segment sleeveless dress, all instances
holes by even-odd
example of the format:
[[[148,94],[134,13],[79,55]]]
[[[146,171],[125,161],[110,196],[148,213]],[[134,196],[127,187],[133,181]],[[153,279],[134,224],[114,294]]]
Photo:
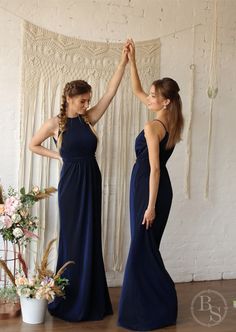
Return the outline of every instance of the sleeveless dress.
[[[137,137],[135,143],[135,147],[137,159],[132,171],[130,187],[130,207],[131,229],[131,242],[127,261],[125,271],[123,284],[119,306],[118,321],[118,325],[131,330],[146,331],[160,328],[176,323],[177,315],[177,297],[174,283],[170,276],[165,268],[159,249],[160,243],[167,221],[172,201],[172,189],[171,184],[166,166],[167,161],[173,152],[174,148],[167,150],[165,148],[169,135],[165,127],[166,132],[164,137],[160,143],[160,177],[159,186],[155,210],[156,214],[152,227],[146,230],[146,225],[142,225],[143,216],[148,205],[149,197],[149,182],[150,168],[147,144],[144,134],[144,129]]]
[[[112,308],[107,286],[102,254],[101,235],[101,174],[95,158],[95,154],[97,146],[97,138],[81,115],[77,117],[67,119],[67,129],[63,134],[63,139],[60,153],[62,157],[63,161],[58,188],[58,197],[60,220],[60,226],[59,249],[57,265],[57,271],[67,260],[73,260],[76,264],[68,266],[62,276],[69,279],[69,286],[66,287],[66,298],[56,298],[48,307],[49,311],[52,315],[67,321],[99,320],[103,319],[105,315],[112,314]]]

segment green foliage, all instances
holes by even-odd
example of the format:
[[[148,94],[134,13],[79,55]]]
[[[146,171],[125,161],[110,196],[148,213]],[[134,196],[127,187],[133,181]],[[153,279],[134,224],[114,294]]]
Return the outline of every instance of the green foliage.
[[[16,289],[14,286],[8,286],[6,287],[0,287],[0,303],[15,303],[19,302],[19,298],[17,294]]]

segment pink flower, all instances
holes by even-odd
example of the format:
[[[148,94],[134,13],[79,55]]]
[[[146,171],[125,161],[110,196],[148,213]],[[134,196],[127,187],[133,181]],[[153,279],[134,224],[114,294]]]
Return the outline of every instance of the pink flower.
[[[26,229],[23,229],[23,231],[26,237],[29,238],[39,238],[37,235],[30,231]]]
[[[41,282],[41,286],[54,287],[54,279],[49,277],[45,277]]]
[[[16,277],[15,282],[17,286],[26,285],[28,284],[28,280],[24,277],[18,276],[20,277]]]
[[[3,217],[3,223],[4,221],[5,228],[10,228],[12,225],[12,221],[10,217],[6,215]]]
[[[7,198],[4,205],[5,205],[5,213],[9,215],[10,217],[20,206],[20,200],[17,198],[13,196],[9,196],[11,197]]]

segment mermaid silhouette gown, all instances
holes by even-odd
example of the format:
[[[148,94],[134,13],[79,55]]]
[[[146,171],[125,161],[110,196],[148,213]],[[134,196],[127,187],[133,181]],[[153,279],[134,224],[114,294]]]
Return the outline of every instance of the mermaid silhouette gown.
[[[67,125],[67,129],[64,133],[60,152],[63,162],[58,189],[58,198],[60,218],[60,226],[59,249],[57,265],[57,271],[67,260],[73,260],[76,264],[68,266],[62,276],[69,279],[69,286],[66,287],[66,298],[56,298],[48,307],[49,311],[52,315],[68,321],[99,320],[103,319],[105,315],[112,314],[112,309],[106,281],[102,252],[101,237],[101,174],[95,158],[95,153],[97,145],[97,138],[88,125],[81,116],[73,118],[68,118]]]
[[[131,229],[131,242],[127,261],[125,271],[123,284],[119,306],[118,321],[118,325],[128,329],[142,331],[156,329],[176,323],[177,313],[177,297],[174,283],[165,268],[159,249],[161,239],[167,222],[172,200],[172,189],[171,184],[166,166],[167,161],[173,152],[174,148],[167,150],[165,148],[169,135],[165,127],[166,132],[164,137],[160,143],[160,177],[158,193],[156,205],[156,217],[152,226],[147,231],[142,222],[145,211],[148,205],[149,195],[149,181],[150,169],[147,145],[143,130],[137,137],[135,143],[135,147],[137,159],[132,172],[130,187],[130,207]]]

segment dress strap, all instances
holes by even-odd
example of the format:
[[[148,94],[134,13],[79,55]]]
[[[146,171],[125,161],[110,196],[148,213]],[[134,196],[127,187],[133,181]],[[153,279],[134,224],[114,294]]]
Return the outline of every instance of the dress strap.
[[[53,142],[54,140],[55,145],[57,145],[57,139],[56,141],[55,137],[53,137]]]
[[[159,121],[163,126],[166,132],[168,133],[168,131],[165,125],[162,121],[158,119],[154,119],[153,121]]]
[[[53,136],[53,139],[56,145],[57,145],[58,138],[61,132],[58,128],[57,138],[56,140]],[[58,114],[57,116],[59,118],[60,118]]]
[[[58,138],[61,132],[60,130],[58,131],[57,140],[53,135],[53,139],[56,146],[57,144]]]

